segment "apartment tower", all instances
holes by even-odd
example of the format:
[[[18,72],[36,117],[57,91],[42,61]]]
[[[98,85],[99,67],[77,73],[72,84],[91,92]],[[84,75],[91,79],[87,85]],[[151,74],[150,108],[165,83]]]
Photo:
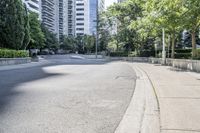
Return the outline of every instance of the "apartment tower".
[[[28,10],[29,11],[37,13],[40,18],[41,18],[40,7],[40,0],[22,0],[23,3],[25,3]]]

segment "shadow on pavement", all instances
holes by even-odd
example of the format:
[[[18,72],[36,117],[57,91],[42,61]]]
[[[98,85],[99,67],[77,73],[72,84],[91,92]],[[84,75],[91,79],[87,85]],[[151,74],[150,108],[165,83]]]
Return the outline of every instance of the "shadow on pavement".
[[[20,84],[29,82],[41,79],[49,78],[50,77],[62,75],[63,74],[51,73],[47,73],[43,71],[41,67],[35,67],[31,68],[20,69],[1,71],[0,74],[0,115],[5,110],[7,105],[8,105],[13,101],[14,101],[16,97],[24,93],[22,92],[16,91],[16,87]]]
[[[65,60],[61,59],[63,60],[54,59],[50,59],[51,62],[55,65],[104,65],[108,63],[110,63],[110,61],[102,60],[88,59],[80,60],[82,59],[63,59]]]
[[[44,67],[56,66],[63,65],[103,65],[111,62],[103,60],[85,59],[87,60],[74,59],[49,59],[50,62],[41,66],[35,66],[26,68],[22,68],[18,69],[18,68],[10,70],[0,71],[0,115],[5,110],[7,105],[8,105],[18,96],[22,95],[24,93],[22,92],[16,91],[16,87],[21,84],[37,80],[48,78],[56,76],[61,76],[64,74],[60,73],[48,73],[43,70]]]
[[[63,59],[49,59],[50,63],[40,66],[29,67],[27,68],[22,68],[18,69],[18,68],[10,70],[0,71],[0,115],[5,110],[7,105],[8,105],[18,96],[22,95],[24,93],[22,92],[16,91],[16,87],[21,84],[37,80],[48,78],[56,76],[61,76],[64,74],[60,73],[48,73],[43,70],[44,67],[56,66],[63,65],[103,65],[111,62],[108,62],[104,60],[83,60],[75,59],[77,60]]]

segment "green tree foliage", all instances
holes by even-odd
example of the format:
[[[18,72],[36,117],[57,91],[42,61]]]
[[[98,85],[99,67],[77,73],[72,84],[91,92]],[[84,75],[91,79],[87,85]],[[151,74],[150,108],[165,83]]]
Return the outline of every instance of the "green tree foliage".
[[[185,12],[183,16],[183,22],[184,22],[183,24],[185,28],[189,31],[192,37],[192,56],[195,57],[197,56],[196,45],[197,41],[196,40],[196,36],[198,32],[196,31],[199,31],[200,23],[200,2],[197,0],[188,0],[183,2],[183,7],[185,10]]]
[[[171,57],[174,58],[175,49],[176,41],[177,38],[179,34],[182,29],[181,21],[182,17],[184,10],[183,12],[182,4],[183,4],[181,0],[166,0],[158,1],[160,2],[153,0],[149,0],[151,1],[148,1],[151,6],[147,7],[150,9],[151,17],[154,17],[154,22],[157,23],[157,28],[161,30],[163,28],[165,29],[168,34],[171,38],[171,49],[172,47]]]
[[[84,38],[84,51],[88,53],[91,53],[94,48],[96,41],[95,43],[96,40],[94,36],[95,35],[85,35]]]
[[[144,51],[154,51],[154,43],[161,44],[162,38],[162,29],[164,28],[166,32],[166,43],[171,50],[171,57],[174,58],[175,56],[175,48],[181,47],[182,35],[182,31],[186,30],[191,34],[192,54],[194,58],[196,55],[196,47],[198,36],[197,38],[197,33],[199,33],[200,19],[200,4],[198,0],[139,0],[127,0],[124,2],[115,4],[107,9],[109,10],[104,13],[107,18],[107,22],[109,25],[113,25],[112,20],[117,19],[118,30],[117,34],[112,37],[116,40],[117,44],[117,49],[122,46],[124,47],[124,50],[135,50],[139,55]],[[159,37],[160,42],[157,41]]]
[[[76,51],[76,41],[74,37],[72,36],[63,36],[62,39],[63,37],[62,44],[60,46],[61,49],[65,50],[74,51],[72,52]]]
[[[2,47],[16,49],[16,50],[20,49],[24,49],[23,46],[23,42],[25,34],[25,26],[24,28],[25,22],[24,13],[25,11],[21,0],[2,0],[4,1],[0,1],[0,32],[1,40],[0,42]]]
[[[24,14],[24,18],[25,22],[24,24],[25,32],[24,30],[25,34],[23,42],[23,46],[20,48],[25,49],[27,48],[29,44],[31,39],[30,32],[30,31],[29,16],[27,8],[25,4],[24,5],[25,10]]]
[[[139,2],[131,0],[133,1],[128,0],[130,1],[122,2],[124,3],[115,4],[109,8],[107,12],[106,11],[106,15],[110,21],[111,25],[113,25],[112,22],[113,18],[116,19],[117,19],[117,24],[118,32],[115,36],[114,38],[116,39],[117,43],[117,50],[121,50],[118,48],[122,47],[124,50],[128,51],[136,49],[139,49],[139,44],[141,40],[139,37],[139,35],[137,32],[137,28],[132,26],[130,27],[131,23],[132,25],[137,19],[142,17],[142,7],[137,3]]]
[[[55,51],[59,48],[59,43],[57,35],[48,30],[48,28],[46,28],[42,23],[41,28],[42,26],[42,31],[44,34],[45,39],[43,48],[47,48]]]
[[[105,51],[107,50],[107,46],[110,40],[111,40],[111,36],[109,30],[111,29],[113,25],[112,24],[110,21],[108,24],[106,16],[103,14],[100,15],[100,20],[98,28],[99,38],[99,51]],[[110,27],[111,25],[111,28]]]
[[[74,52],[77,51],[80,53],[84,54],[85,53],[92,53],[90,52],[94,51],[95,42],[96,40],[94,36],[92,35],[85,35],[83,36],[79,36],[75,37],[71,36],[63,36],[62,39],[63,37],[62,44],[61,43],[60,48],[66,50]]]
[[[30,34],[31,38],[29,46],[29,48],[36,48],[40,49],[44,47],[45,37],[45,36],[41,29],[40,22],[38,19],[38,14],[31,12],[30,12],[29,16],[30,30]]]

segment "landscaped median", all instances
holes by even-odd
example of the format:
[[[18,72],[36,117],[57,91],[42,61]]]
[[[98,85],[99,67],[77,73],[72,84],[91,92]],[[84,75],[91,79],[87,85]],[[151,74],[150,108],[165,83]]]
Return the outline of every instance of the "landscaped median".
[[[29,52],[25,50],[14,50],[4,49],[0,49],[0,66],[7,65],[11,65],[20,64],[29,63],[31,62],[31,58],[29,56]]]

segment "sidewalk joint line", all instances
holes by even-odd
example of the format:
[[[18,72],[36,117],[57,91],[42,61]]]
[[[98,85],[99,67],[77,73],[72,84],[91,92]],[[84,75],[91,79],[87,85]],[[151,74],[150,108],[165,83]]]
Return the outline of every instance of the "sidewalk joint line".
[[[200,130],[196,129],[198,130],[188,129],[166,129],[164,128],[160,130],[164,131],[162,130],[169,131],[178,131],[191,132],[200,132]]]
[[[193,99],[200,100],[200,97],[160,97],[158,98],[165,99],[184,99],[188,100]]]

